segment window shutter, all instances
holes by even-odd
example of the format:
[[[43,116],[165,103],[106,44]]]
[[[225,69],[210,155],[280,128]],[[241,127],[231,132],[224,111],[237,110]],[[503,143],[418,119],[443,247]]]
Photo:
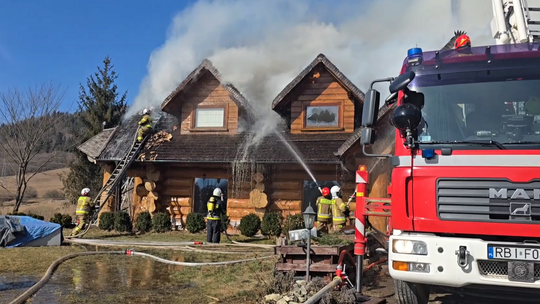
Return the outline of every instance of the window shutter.
[[[195,128],[205,127],[224,127],[224,108],[202,108],[200,109],[196,109]]]

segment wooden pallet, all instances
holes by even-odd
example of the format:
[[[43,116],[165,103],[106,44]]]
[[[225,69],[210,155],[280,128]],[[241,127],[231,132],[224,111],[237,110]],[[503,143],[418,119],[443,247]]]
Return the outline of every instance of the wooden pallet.
[[[338,265],[339,256],[342,250],[347,250],[352,256],[354,248],[354,244],[344,246],[329,246],[311,245],[310,261],[310,277],[322,277],[329,282],[335,275],[335,272]],[[295,271],[297,276],[305,276],[306,272],[306,254],[307,246],[285,245],[276,247],[275,246],[274,253],[280,256],[280,260],[276,265],[276,270],[284,272]],[[346,269],[350,279],[354,279],[354,271],[351,264],[350,266]]]

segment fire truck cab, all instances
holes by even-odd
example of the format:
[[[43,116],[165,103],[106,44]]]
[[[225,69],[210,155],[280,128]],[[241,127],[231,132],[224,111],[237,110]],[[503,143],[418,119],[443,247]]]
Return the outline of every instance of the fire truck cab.
[[[465,292],[487,289],[492,291],[483,294],[516,299],[516,292],[540,295],[540,43],[527,43],[475,47],[425,52],[418,48],[409,49],[398,78],[388,78],[374,81],[366,95],[363,114],[361,142],[366,156],[385,158],[392,164],[391,187],[391,213],[389,217],[388,246],[388,267],[396,287],[396,297],[400,304],[427,303],[430,291],[435,286]],[[395,152],[391,155],[376,154],[370,147],[376,141],[374,128],[378,115],[381,94],[372,87],[376,82],[390,82],[390,96],[384,102],[395,107],[390,116],[392,126],[395,127]],[[375,198],[361,197],[357,201],[365,216],[369,215],[367,204]],[[362,230],[365,222],[357,221]]]

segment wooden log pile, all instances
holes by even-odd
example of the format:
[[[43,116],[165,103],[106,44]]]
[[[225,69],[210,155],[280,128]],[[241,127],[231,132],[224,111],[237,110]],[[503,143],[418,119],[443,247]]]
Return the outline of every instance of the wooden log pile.
[[[152,214],[161,210],[162,205],[160,204],[161,198],[159,192],[162,188],[162,186],[159,182],[162,178],[162,174],[155,165],[149,164],[146,168],[146,177],[142,178],[142,182],[135,187],[135,191],[137,196],[141,197],[140,206],[140,211],[147,211]]]
[[[157,158],[158,154],[153,150],[160,146],[162,143],[170,141],[172,138],[172,134],[164,131],[159,131],[152,135],[145,144],[144,148],[145,152],[139,153],[138,160],[144,161],[146,160],[153,161]]]

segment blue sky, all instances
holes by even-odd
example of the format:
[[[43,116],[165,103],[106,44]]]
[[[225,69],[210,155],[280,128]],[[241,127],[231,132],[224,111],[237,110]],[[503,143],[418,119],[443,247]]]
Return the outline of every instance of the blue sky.
[[[8,1],[4,0],[0,2],[0,91],[14,86],[21,87],[51,81],[61,85],[67,90],[61,111],[71,111],[77,110],[78,84],[85,83],[88,76],[96,71],[106,55],[110,55],[119,75],[117,83],[121,91],[128,90],[128,99],[130,104],[137,94],[141,80],[146,74],[146,66],[151,52],[165,42],[168,28],[175,14],[194,1],[186,0],[165,0],[149,1],[137,0],[111,1],[101,0],[85,1],[63,0],[46,1],[40,0]]]

